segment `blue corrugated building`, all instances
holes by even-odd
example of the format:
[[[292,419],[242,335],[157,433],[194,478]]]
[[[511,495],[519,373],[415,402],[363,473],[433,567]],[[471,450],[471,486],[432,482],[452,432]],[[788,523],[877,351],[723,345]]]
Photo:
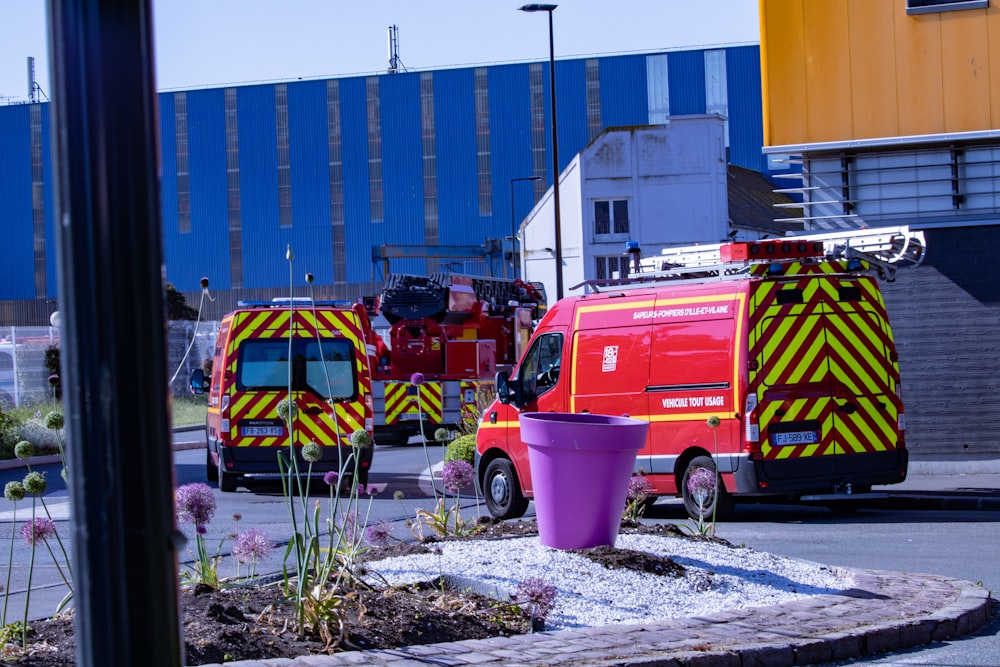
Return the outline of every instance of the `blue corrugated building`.
[[[373,247],[384,244],[484,246],[485,240],[509,237],[513,219],[520,221],[553,183],[548,61],[160,93],[163,236],[167,279],[191,299],[199,294],[199,279],[208,277],[215,300],[210,315],[219,316],[240,299],[287,295],[290,280],[304,296],[305,272],[314,274],[316,297],[350,300],[372,293],[383,276],[381,263],[373,262]],[[727,118],[726,138],[730,164],[771,175],[763,147],[759,46],[741,46],[560,60],[555,63],[560,162],[563,167],[605,128],[663,122],[670,115],[718,113]],[[45,324],[57,298],[50,113],[49,103],[0,106],[0,325]],[[472,274],[489,270],[481,260],[393,259],[392,270],[425,274],[443,268]],[[291,272],[284,255],[289,244],[295,257]],[[512,184],[536,175],[541,180]]]

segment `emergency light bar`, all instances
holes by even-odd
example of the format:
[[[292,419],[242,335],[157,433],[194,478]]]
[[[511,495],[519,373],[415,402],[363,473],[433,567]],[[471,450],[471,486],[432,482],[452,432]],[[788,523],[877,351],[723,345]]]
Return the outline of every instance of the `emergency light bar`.
[[[742,261],[792,259],[819,257],[825,254],[823,241],[817,241],[774,239],[770,240],[745,242],[734,242],[722,245],[719,250],[721,262]]]

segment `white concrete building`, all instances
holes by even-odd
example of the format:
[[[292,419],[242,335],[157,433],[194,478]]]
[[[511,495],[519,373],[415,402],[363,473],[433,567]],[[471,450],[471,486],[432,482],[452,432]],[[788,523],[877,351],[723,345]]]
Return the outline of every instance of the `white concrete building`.
[[[560,190],[564,296],[584,293],[583,287],[573,288],[586,280],[615,278],[627,271],[626,242],[637,242],[644,256],[658,253],[666,246],[725,241],[730,231],[727,192],[727,167],[724,117],[715,114],[671,117],[666,124],[607,129],[571,161],[560,176]],[[551,188],[524,220],[518,233],[523,252],[520,271],[525,280],[543,282],[550,304],[556,300],[555,243],[552,192]]]

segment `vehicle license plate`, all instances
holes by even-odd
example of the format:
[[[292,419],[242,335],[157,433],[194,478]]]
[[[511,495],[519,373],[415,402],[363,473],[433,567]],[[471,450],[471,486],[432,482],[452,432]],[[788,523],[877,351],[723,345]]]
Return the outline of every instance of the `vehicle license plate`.
[[[797,432],[788,432],[772,433],[770,437],[772,442],[775,446],[789,446],[810,444],[814,444],[818,442],[817,431],[799,431]]]
[[[241,435],[245,437],[272,437],[284,435],[284,429],[280,426],[250,426],[241,428]]]

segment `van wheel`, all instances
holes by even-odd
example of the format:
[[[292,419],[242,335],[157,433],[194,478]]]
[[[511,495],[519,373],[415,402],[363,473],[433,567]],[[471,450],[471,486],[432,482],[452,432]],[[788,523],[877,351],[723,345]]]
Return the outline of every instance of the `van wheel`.
[[[681,492],[685,509],[689,517],[696,521],[712,521],[714,512],[715,519],[726,519],[731,517],[735,503],[732,497],[725,489],[721,479],[716,477],[717,484],[715,492],[708,495],[700,505],[688,487],[689,478],[701,469],[708,470],[714,477],[716,473],[715,463],[709,456],[698,456],[690,461],[683,475]]]
[[[526,512],[529,502],[523,495],[512,462],[505,458],[498,458],[491,461],[486,468],[483,486],[487,508],[494,517],[502,520],[519,518]]]
[[[235,492],[237,488],[237,474],[225,471],[222,466],[222,457],[220,456],[219,465],[217,469],[218,480],[219,486],[219,490],[226,493]]]
[[[219,469],[212,459],[210,449],[206,448],[206,477],[209,482],[218,482],[219,478]]]

